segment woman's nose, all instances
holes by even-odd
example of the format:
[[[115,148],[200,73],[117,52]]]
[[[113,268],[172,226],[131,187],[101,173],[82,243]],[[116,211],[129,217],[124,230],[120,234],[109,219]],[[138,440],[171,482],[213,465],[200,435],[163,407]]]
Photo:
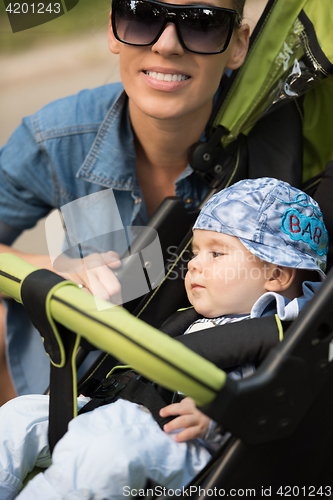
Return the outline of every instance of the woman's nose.
[[[178,36],[176,26],[174,23],[170,22],[165,27],[162,33],[159,38],[152,47],[152,50],[156,53],[158,53],[163,56],[167,57],[171,55],[183,55],[185,50],[181,44]]]

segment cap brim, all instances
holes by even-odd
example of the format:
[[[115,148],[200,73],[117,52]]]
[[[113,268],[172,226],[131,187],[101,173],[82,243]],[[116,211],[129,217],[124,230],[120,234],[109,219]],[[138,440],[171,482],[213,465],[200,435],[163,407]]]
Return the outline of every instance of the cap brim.
[[[240,237],[238,237],[247,250],[257,257],[267,262],[286,267],[290,267],[292,268],[318,272],[322,282],[326,277],[325,272],[309,257],[303,254],[300,256],[298,252],[287,248],[283,250],[283,258],[279,258],[276,254],[277,249],[273,247],[271,252],[269,251],[270,247],[268,245],[259,243]],[[300,260],[299,265],[295,266],[295,260]],[[274,254],[274,260],[272,257]],[[294,262],[294,264],[290,263]]]

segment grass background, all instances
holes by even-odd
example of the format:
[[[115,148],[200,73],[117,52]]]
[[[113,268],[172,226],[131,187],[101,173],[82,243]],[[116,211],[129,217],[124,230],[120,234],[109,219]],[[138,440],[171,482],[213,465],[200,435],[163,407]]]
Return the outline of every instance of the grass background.
[[[0,0],[0,147],[5,143],[17,126],[21,123],[22,117],[30,115],[51,101],[73,94],[85,89],[120,80],[118,57],[109,51],[107,39],[107,29],[111,0],[82,0],[71,10],[64,15],[40,26],[16,33],[12,32],[5,8],[4,1]],[[14,248],[29,253],[48,254],[45,232],[45,220],[41,219],[35,228],[24,232],[15,242]]]
[[[4,0],[0,0],[0,50],[2,54],[7,54],[20,52],[40,44],[53,43],[55,41],[68,39],[85,34],[104,30],[107,25],[108,14],[110,10],[111,0],[80,0],[78,4],[71,10],[58,18],[39,26],[22,31],[17,33],[13,33],[6,13]],[[43,1],[47,5],[47,0]],[[15,0],[11,3],[15,4]]]

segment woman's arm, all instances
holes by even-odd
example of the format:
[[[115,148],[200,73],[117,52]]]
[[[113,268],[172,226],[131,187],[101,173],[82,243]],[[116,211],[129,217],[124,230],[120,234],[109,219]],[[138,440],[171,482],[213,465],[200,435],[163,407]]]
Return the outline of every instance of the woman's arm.
[[[78,259],[72,259],[64,257],[60,265],[57,270],[53,268],[50,257],[45,255],[26,253],[16,250],[9,246],[0,243],[0,253],[11,253],[34,265],[39,268],[47,269],[52,271],[66,279],[82,285],[91,293],[97,297],[112,301],[117,304],[121,304],[121,289],[118,281],[112,270],[119,267],[120,263],[118,254],[112,251],[100,254],[94,253],[87,257],[82,261]],[[0,292],[0,298],[6,297]]]

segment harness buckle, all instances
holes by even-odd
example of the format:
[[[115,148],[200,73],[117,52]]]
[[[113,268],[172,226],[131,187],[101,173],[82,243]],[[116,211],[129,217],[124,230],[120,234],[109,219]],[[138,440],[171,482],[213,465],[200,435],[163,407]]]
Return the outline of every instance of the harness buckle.
[[[109,377],[103,380],[101,385],[94,397],[105,399],[105,403],[111,402],[127,385],[133,378],[140,381],[141,375],[134,372],[133,370],[129,369],[130,370],[116,372]]]

